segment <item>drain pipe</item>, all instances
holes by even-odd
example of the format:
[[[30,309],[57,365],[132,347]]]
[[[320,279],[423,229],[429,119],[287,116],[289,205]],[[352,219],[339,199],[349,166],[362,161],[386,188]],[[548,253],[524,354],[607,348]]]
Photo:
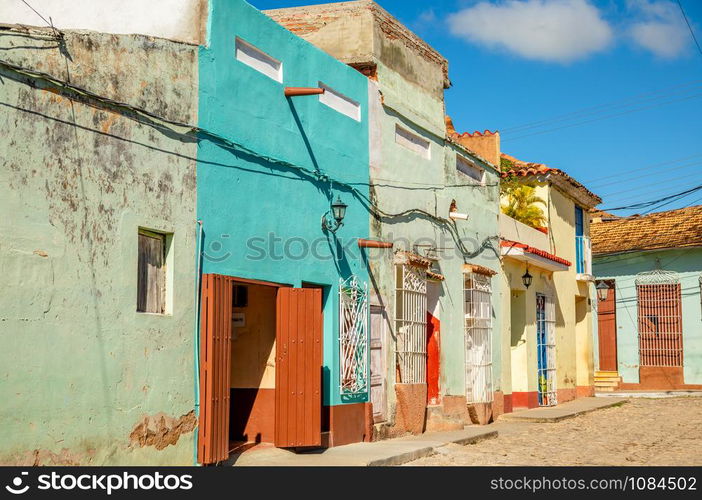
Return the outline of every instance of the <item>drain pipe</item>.
[[[197,422],[196,429],[199,429],[200,399],[200,361],[199,357],[200,349],[200,312],[201,284],[201,248],[203,228],[203,220],[197,219],[198,231],[197,229],[198,237],[196,244],[196,254],[197,258],[196,269],[195,318],[195,336],[194,349],[195,371],[195,385],[194,389],[195,397],[195,414]],[[193,465],[198,465],[197,459],[198,449],[198,436],[199,432],[195,432],[194,437],[194,448]]]
[[[394,247],[392,242],[377,241],[378,240],[361,239],[359,237],[358,242],[358,248],[390,248]]]

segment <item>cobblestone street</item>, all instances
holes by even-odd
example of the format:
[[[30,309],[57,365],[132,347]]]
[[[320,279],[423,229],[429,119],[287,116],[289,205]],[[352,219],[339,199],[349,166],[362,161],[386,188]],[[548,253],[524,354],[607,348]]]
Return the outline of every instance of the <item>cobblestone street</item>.
[[[527,466],[622,465],[650,465],[654,466],[675,465],[702,465],[702,398],[632,399],[620,406],[596,411],[557,423],[498,422],[495,427],[500,432],[497,438],[466,446],[452,444],[439,448],[435,455],[405,464],[410,466],[521,465]]]

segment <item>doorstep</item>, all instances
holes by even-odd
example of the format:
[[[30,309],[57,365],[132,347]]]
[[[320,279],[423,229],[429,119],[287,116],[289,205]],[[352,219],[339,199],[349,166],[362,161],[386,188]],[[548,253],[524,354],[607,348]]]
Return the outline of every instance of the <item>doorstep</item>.
[[[468,426],[462,430],[427,433],[367,443],[356,443],[330,448],[298,453],[284,449],[272,447],[253,449],[232,457],[227,463],[236,466],[390,466],[399,465],[435,454],[437,448],[452,443],[463,445],[476,443],[483,440],[497,437],[497,431],[490,426]]]
[[[601,409],[620,405],[626,402],[627,398],[617,397],[618,398],[610,397],[606,398],[594,397],[584,397],[563,403],[556,406],[548,407],[542,407],[502,414],[497,421],[548,423],[556,422]]]

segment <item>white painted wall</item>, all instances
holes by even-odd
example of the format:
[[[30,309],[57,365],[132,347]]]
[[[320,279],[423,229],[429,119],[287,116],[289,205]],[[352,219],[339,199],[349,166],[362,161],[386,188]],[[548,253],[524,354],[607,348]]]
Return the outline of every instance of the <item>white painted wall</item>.
[[[54,26],[60,29],[82,29],[115,34],[140,34],[186,42],[204,44],[204,26],[206,22],[207,0],[28,0],[29,4],[47,19],[52,18]],[[46,26],[45,22],[23,2],[19,0],[1,0],[0,5],[0,24],[20,24],[39,27]]]

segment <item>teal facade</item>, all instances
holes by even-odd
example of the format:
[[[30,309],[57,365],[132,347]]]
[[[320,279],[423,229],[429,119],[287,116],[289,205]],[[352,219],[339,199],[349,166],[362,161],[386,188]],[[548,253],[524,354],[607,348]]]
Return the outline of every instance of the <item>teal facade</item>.
[[[206,131],[199,142],[197,174],[197,214],[203,225],[202,251],[202,272],[288,284],[296,287],[311,284],[324,286],[323,405],[367,401],[367,394],[346,402],[339,394],[338,312],[338,281],[356,275],[361,283],[368,281],[367,267],[356,240],[368,236],[368,171],[369,157],[367,107],[368,83],[363,75],[294,35],[243,1],[213,0],[210,5],[207,45],[199,48],[199,127]],[[360,120],[347,116],[324,104],[317,95],[285,98],[284,87],[318,87],[321,82],[360,105]],[[238,60],[235,55],[235,41],[238,37],[282,64],[282,83]],[[336,233],[322,231],[321,219],[338,196],[348,205],[343,225]]]
[[[692,248],[629,253],[617,255],[605,255],[593,258],[593,271],[598,280],[615,280],[616,306],[618,371],[624,383],[639,383],[639,356],[638,347],[636,278],[639,273],[661,269],[678,273],[682,292],[683,346],[683,375],[685,384],[702,384],[702,310],[700,276],[702,276],[702,249]],[[599,351],[595,345],[596,356]]]

